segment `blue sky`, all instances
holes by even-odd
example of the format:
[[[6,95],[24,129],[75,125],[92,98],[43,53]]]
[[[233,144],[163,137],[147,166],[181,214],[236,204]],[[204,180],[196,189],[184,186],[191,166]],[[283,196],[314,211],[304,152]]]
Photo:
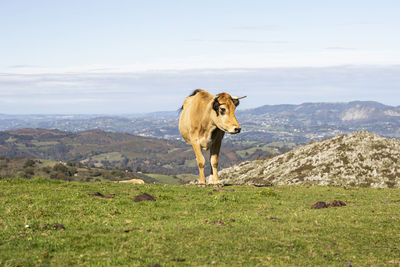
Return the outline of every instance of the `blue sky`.
[[[214,93],[226,91],[236,95],[247,95],[240,108],[250,108],[266,104],[314,102],[341,102],[355,100],[373,100],[392,105],[400,105],[400,33],[399,1],[362,1],[354,0],[340,1],[233,1],[89,1],[16,1],[0,1],[0,113],[134,113],[176,109],[193,89],[204,88]]]

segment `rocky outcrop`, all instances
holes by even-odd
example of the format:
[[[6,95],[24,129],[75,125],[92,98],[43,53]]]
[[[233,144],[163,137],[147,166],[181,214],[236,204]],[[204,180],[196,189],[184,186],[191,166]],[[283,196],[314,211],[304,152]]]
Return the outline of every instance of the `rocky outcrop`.
[[[400,187],[400,140],[382,137],[368,132],[357,132],[346,135],[341,135],[294,149],[286,153],[270,159],[243,162],[238,165],[223,170],[219,172],[221,182],[232,184],[288,185],[290,184],[305,185],[361,186],[383,187]]]

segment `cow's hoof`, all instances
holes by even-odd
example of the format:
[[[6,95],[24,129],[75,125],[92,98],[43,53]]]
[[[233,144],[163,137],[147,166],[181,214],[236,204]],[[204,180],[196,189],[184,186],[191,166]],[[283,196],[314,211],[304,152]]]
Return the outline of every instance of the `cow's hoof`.
[[[198,187],[206,187],[206,184],[198,184]]]
[[[212,184],[214,188],[215,187],[222,187],[223,185],[224,184],[217,183],[216,184]]]

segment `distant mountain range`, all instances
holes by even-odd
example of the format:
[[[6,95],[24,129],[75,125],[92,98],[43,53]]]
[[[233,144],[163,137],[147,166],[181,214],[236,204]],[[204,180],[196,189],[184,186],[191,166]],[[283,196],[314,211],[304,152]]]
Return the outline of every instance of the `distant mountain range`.
[[[341,103],[306,103],[299,105],[266,105],[261,107],[240,112],[241,115],[252,116],[261,116],[266,114],[270,114],[299,121],[301,125],[305,125],[309,126],[326,124],[335,125],[348,122],[352,123],[356,122],[360,123],[366,121],[370,122],[381,121],[399,121],[400,117],[400,107],[387,106],[377,102],[369,101],[353,101],[355,102]]]
[[[223,183],[236,184],[279,185],[288,185],[292,184],[303,185],[361,186],[382,187],[400,187],[400,140],[392,138],[386,138],[367,132],[356,132],[346,135],[339,135],[335,137],[297,148],[273,158],[246,162],[220,171],[219,175]]]
[[[356,101],[345,103],[306,103],[299,105],[267,105],[252,109],[244,110],[238,110],[237,117],[242,126],[242,134],[233,136],[227,135],[227,139],[234,141],[256,141],[264,143],[279,142],[292,142],[298,144],[304,144],[312,140],[317,140],[351,132],[365,130],[388,137],[400,137],[400,107],[388,106],[377,102],[367,101]],[[123,115],[117,116],[95,115],[0,115],[0,130],[11,130],[25,128],[57,129],[62,131],[77,132],[95,129],[166,139],[180,139],[178,128],[178,119],[179,115],[177,111],[169,111],[143,114]]]
[[[339,134],[345,134],[357,131],[369,131],[381,135],[389,137],[400,137],[400,107],[387,106],[377,102],[367,101],[355,101],[347,103],[306,103],[299,105],[268,105],[253,109],[242,111],[238,113],[239,121],[241,121],[245,130],[241,138],[262,141],[290,141],[300,144],[304,144],[311,140],[318,140],[335,136]]]

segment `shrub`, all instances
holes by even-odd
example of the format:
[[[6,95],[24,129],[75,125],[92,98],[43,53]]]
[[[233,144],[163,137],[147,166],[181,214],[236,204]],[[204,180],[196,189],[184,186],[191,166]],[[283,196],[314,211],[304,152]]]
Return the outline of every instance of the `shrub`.
[[[68,180],[67,176],[63,173],[59,172],[58,172],[56,176],[56,179],[59,180]]]
[[[33,167],[35,165],[35,161],[31,159],[29,159],[25,161],[24,168]]]
[[[92,175],[95,177],[101,176],[102,174],[102,172],[97,170],[95,171],[94,171]]]
[[[68,161],[67,164],[67,166],[72,167],[83,168],[84,166],[85,165],[78,161]]]
[[[48,166],[44,166],[46,167],[42,167],[41,170],[42,171],[48,174],[51,172],[51,168]]]
[[[60,172],[65,173],[68,171],[68,167],[61,163],[57,163],[59,164],[54,165],[53,170],[56,171]]]

